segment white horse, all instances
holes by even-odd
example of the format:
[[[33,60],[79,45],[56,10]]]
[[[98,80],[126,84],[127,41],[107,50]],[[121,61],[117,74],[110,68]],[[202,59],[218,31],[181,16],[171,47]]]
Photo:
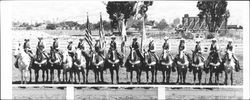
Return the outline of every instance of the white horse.
[[[68,50],[64,50],[63,53],[62,63],[63,65],[63,82],[66,78],[66,83],[67,81],[70,82],[70,81],[73,82],[73,74],[72,76],[73,72],[72,68],[73,66],[73,58],[69,55]],[[70,73],[69,80],[68,79],[68,74],[67,76],[68,71]]]
[[[14,55],[17,61],[16,63],[18,64],[14,65],[20,70],[21,74],[21,84],[24,84],[22,83],[26,84],[27,82],[28,74],[32,59],[27,53],[25,53],[20,44],[17,49],[15,51]],[[23,80],[24,77],[24,82]]]

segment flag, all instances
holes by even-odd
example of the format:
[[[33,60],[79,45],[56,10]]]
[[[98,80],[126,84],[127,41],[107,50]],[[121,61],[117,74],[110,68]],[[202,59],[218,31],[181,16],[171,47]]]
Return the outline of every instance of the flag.
[[[90,34],[91,36],[90,26],[89,22],[88,11],[87,13],[87,18],[86,27]]]
[[[99,30],[99,34],[100,38],[101,48],[105,48],[105,43],[104,30],[102,18],[102,14],[100,12],[100,21],[99,26],[100,26]]]

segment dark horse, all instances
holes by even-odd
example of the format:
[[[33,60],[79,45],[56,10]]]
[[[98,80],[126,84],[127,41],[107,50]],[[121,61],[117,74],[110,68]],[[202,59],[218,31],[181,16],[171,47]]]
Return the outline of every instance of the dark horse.
[[[194,77],[193,84],[195,84],[196,78],[196,74],[198,74],[198,77],[199,83],[201,86],[202,73],[205,67],[204,60],[204,59],[201,54],[202,53],[194,53],[194,51],[192,51],[193,53],[192,65],[192,69]]]
[[[153,55],[153,54],[148,51],[149,52],[144,52],[143,55],[144,53],[144,58],[143,65],[140,70],[140,76],[142,71],[144,71],[146,72],[147,85],[148,83],[148,79],[149,77],[148,72],[151,71],[151,83],[154,83],[154,78],[156,81],[156,71],[157,65],[158,63],[156,59]]]
[[[54,47],[51,47],[50,52],[50,57],[48,65],[49,65],[50,69],[51,82],[54,83],[55,79],[54,81],[54,70],[57,70],[57,77],[59,82],[61,82],[61,76],[60,78],[61,72],[62,68],[63,70],[62,61],[62,54],[61,54],[54,49],[52,48]]]
[[[216,52],[211,52],[207,59],[208,60],[207,63],[208,65],[207,66],[209,67],[210,75],[209,80],[209,84],[213,83],[212,82],[212,77],[214,72],[215,74],[215,84],[220,84],[218,83],[219,81],[219,73],[220,73],[222,68],[221,68],[220,64],[221,64],[219,56],[220,55]]]
[[[231,78],[230,81],[231,79],[231,85],[233,85],[233,75],[234,71],[237,67],[237,65],[239,69],[239,65],[237,62],[236,64],[233,58],[233,53],[229,51],[225,54],[225,59],[223,59],[223,61],[222,66],[225,68],[223,68],[225,72],[225,79],[224,84],[227,85],[228,77],[229,73]]]
[[[179,84],[179,78],[181,81],[181,83],[185,84],[185,81],[188,68],[190,65],[190,58],[187,53],[186,55],[184,52],[180,52],[180,54],[178,54],[175,58],[174,62],[177,68],[177,74],[178,72],[177,81],[176,83]]]
[[[82,50],[81,50],[77,48],[74,55],[73,65],[73,69],[75,78],[75,82],[77,82],[76,79],[77,78],[76,75],[77,73],[78,78],[78,82],[81,83],[80,78],[80,73],[82,73],[83,81],[84,84],[85,82],[85,73],[84,69],[86,68],[86,60],[82,53]]]
[[[42,70],[42,74],[43,82],[45,82],[45,71],[46,73],[46,82],[48,82],[48,76],[49,78],[48,73],[48,69],[49,71],[48,64],[48,54],[47,54],[44,52],[38,49],[37,48],[36,54],[34,58],[35,58],[34,61],[32,68],[33,69],[35,70],[35,81],[37,84],[39,77],[39,72],[40,68]]]
[[[110,50],[110,51],[107,56],[106,58],[107,58],[105,62],[105,66],[110,69],[111,77],[111,81],[112,85],[113,83],[114,69],[116,72],[116,82],[119,83],[119,68],[121,65],[121,63],[122,59],[119,59],[118,56],[118,52],[115,50]]]
[[[166,83],[169,83],[170,79],[170,76],[173,64],[173,60],[171,56],[170,52],[168,52],[164,50],[160,57],[160,61],[158,70],[161,70],[162,71],[163,79],[162,83],[165,83],[166,80]]]
[[[140,68],[142,64],[141,59],[143,58],[139,58],[139,57],[136,53],[136,51],[131,48],[133,47],[130,47],[130,53],[125,63],[126,69],[127,67],[127,72],[130,72],[130,84],[132,84],[133,75],[133,71],[136,71],[137,75],[137,84],[141,83],[140,82]]]
[[[90,64],[86,66],[86,83],[88,83],[88,74],[89,70],[93,70],[95,74],[95,82],[100,82],[100,78],[101,78],[101,82],[104,82],[103,73],[104,69],[105,71],[104,64],[104,58],[101,58],[103,57],[96,52],[97,51],[93,51],[89,54],[91,55],[90,57],[87,53],[83,53],[89,58],[91,58],[87,61],[89,61],[88,64]]]

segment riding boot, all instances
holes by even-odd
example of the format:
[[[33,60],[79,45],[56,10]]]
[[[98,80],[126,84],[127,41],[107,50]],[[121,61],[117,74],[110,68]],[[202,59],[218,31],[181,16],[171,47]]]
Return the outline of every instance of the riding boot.
[[[235,60],[235,65],[236,63],[235,68],[235,69],[238,73],[239,70],[241,70],[238,59],[234,56],[236,55],[232,55],[234,60]]]
[[[137,55],[141,58],[140,59],[141,61],[143,57],[140,52],[139,49],[137,49],[135,50]]]

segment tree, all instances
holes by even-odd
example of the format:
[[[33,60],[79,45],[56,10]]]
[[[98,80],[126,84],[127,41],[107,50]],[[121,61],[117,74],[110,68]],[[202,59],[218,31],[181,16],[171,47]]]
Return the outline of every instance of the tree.
[[[143,27],[142,26],[143,22],[140,20],[136,20],[132,25],[131,27],[135,28],[135,29],[140,31],[140,29],[141,31]]]
[[[56,25],[54,24],[47,24],[46,29],[52,30],[56,29]]]
[[[230,13],[229,12],[227,12],[226,6],[227,8],[227,2],[224,0],[217,0],[215,1],[198,1],[197,6],[197,7],[200,11],[199,15],[198,13],[199,18],[203,20],[204,18],[206,22],[207,23],[209,32],[216,32],[220,26],[222,22],[224,19],[227,20],[229,16],[226,15]]]
[[[168,25],[165,19],[163,19],[156,25],[158,29],[163,30],[168,27]]]
[[[180,18],[175,18],[173,21],[174,28],[175,26],[176,28],[179,23],[180,25]]]

